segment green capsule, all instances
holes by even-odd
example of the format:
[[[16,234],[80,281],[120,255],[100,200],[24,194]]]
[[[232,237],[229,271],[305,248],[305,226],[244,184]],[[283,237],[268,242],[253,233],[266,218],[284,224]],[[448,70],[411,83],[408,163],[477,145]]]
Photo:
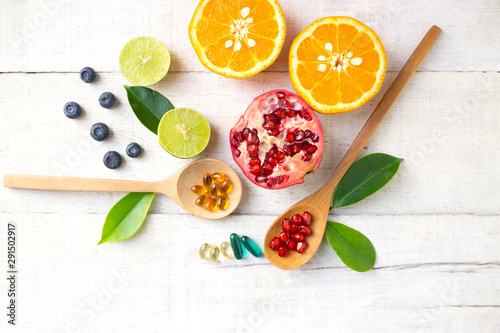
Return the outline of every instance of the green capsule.
[[[219,260],[219,255],[220,251],[218,247],[212,247],[209,252],[208,257],[213,264]]]
[[[222,242],[220,248],[222,255],[227,258],[231,258],[233,255],[233,251],[231,245],[227,242]]]
[[[253,256],[257,257],[261,257],[261,256],[263,253],[261,249],[259,247],[253,240],[246,236],[242,236],[241,239],[241,241],[243,245]]]
[[[207,259],[210,249],[210,245],[206,243],[205,243],[203,244],[202,244],[199,250],[199,257],[202,259]]]
[[[238,235],[234,233],[230,235],[230,240],[234,255],[237,260],[241,260],[244,256],[245,257],[246,252],[244,248]]]

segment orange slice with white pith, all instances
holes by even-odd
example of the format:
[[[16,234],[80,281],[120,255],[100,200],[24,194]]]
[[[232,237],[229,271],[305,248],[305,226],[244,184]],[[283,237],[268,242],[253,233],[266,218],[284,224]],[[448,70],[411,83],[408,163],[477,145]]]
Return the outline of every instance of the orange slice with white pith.
[[[268,67],[276,60],[282,48],[286,32],[285,20],[280,6],[276,0],[203,0],[198,4],[189,26],[189,36],[194,49],[202,64],[215,73],[232,78],[245,78],[256,74]]]
[[[289,68],[292,85],[296,91],[312,108],[321,113],[337,113],[350,111],[359,107],[368,101],[380,90],[385,75],[387,62],[385,50],[378,36],[366,25],[352,18],[346,17],[325,17],[314,22],[301,32],[292,44],[289,57]]]

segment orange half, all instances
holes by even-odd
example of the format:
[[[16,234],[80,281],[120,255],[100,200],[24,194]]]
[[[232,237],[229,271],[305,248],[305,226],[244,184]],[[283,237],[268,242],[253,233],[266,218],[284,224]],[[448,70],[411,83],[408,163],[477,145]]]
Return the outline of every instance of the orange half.
[[[374,96],[380,90],[386,71],[386,54],[383,46],[378,36],[366,25],[352,18],[346,17],[327,17],[315,21],[299,34],[292,44],[289,57],[289,69],[292,84],[297,93],[317,111],[321,113],[337,113],[350,111],[361,106]]]
[[[286,32],[285,20],[280,6],[276,0],[203,0],[198,4],[189,26],[189,34],[192,45],[198,57],[203,65],[215,73],[232,78],[246,78],[258,73],[272,64],[278,56],[282,48]]]

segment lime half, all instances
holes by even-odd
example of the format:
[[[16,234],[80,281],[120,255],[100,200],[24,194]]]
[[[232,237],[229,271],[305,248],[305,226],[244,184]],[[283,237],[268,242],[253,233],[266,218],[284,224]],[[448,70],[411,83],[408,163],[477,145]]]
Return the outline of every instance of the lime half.
[[[158,128],[158,138],[161,145],[167,152],[176,157],[183,158],[190,158],[195,156],[202,152],[208,144],[210,137],[210,126],[208,121],[201,113],[189,108],[176,108],[165,113],[160,121]]]
[[[154,84],[161,80],[165,76],[168,71],[171,61],[169,52],[166,46],[160,41],[152,37],[143,36],[132,39],[125,45],[120,54],[119,60],[121,72],[126,79],[133,84],[137,85],[146,86]]]

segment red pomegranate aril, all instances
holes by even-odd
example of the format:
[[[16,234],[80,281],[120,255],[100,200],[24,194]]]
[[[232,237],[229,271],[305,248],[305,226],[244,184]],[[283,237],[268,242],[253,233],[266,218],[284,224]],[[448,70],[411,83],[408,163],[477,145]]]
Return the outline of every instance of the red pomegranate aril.
[[[307,138],[311,138],[313,135],[312,131],[308,130],[305,130],[304,133],[304,137]]]
[[[268,175],[272,173],[274,168],[271,164],[267,163],[263,165],[262,170],[263,168],[263,173],[266,175]]]
[[[304,226],[305,225],[309,226],[310,225],[312,221],[312,217],[310,213],[307,211],[305,211],[302,216],[304,222]]]
[[[260,165],[256,165],[254,166],[250,169],[250,173],[254,174],[255,175],[262,175],[263,171],[261,166]]]
[[[243,137],[246,139],[248,138],[248,134],[250,133],[250,130],[247,126],[242,132]]]
[[[294,214],[291,219],[292,222],[296,224],[302,224],[303,219],[301,215],[299,214]]]
[[[278,162],[277,162],[276,158],[272,157],[271,156],[268,160],[269,163],[274,166],[277,165]]]
[[[283,109],[279,109],[274,112],[274,114],[275,116],[280,119],[284,119],[286,116],[286,111]]]
[[[265,120],[271,122],[273,122],[279,119],[273,114],[266,114],[264,117]]]
[[[280,100],[285,98],[286,97],[286,93],[282,91],[278,91],[277,93],[276,91],[276,97]]]
[[[301,145],[296,143],[296,145],[295,143],[292,147],[292,154],[294,155],[298,153],[300,151]]]
[[[269,247],[274,251],[278,250],[278,249],[281,244],[280,239],[278,237],[274,237],[269,244]]]
[[[307,246],[307,243],[304,241],[299,241],[301,242],[297,242],[296,251],[299,253],[303,253]]]
[[[256,182],[259,183],[267,182],[268,178],[268,177],[260,175],[258,176],[256,176],[255,179]]]
[[[284,177],[282,176],[278,176],[276,179],[277,184],[279,184],[283,183],[284,179]]]
[[[314,145],[310,145],[307,149],[307,152],[313,154],[311,153],[315,153],[317,149],[318,148]]]
[[[273,187],[276,185],[275,179],[273,178],[269,178],[267,182],[266,182],[268,186],[272,188]]]
[[[279,151],[278,150],[275,154],[275,157],[279,160],[283,160],[285,158],[285,154],[283,152]]]
[[[312,231],[309,227],[305,225],[301,225],[299,228],[300,232],[302,232],[305,236],[309,236],[312,232]]]
[[[295,137],[295,141],[302,141],[304,138],[304,131],[302,130],[296,130],[294,133]]]
[[[284,246],[279,246],[278,251],[278,255],[281,257],[285,257],[288,252],[288,249]]]
[[[285,244],[291,237],[289,233],[285,231],[282,231],[279,236],[279,240],[280,240],[282,244]]]
[[[231,140],[231,145],[235,147],[239,147],[240,145],[240,141],[238,141],[238,138],[237,140],[236,135],[233,135],[232,139]]]
[[[298,243],[298,241],[302,241],[304,240],[306,236],[305,234],[301,232],[298,232],[293,235],[294,241],[295,239]]]
[[[282,230],[286,231],[290,231],[292,223],[291,223],[290,219],[286,218],[282,220],[281,225]]]
[[[266,121],[263,125],[262,127],[267,130],[275,129],[276,125],[274,122],[270,121]]]
[[[240,142],[242,142],[244,139],[243,134],[240,132],[235,132],[234,136],[235,136],[236,139]]]
[[[313,134],[312,138],[311,138],[313,142],[317,143],[318,141],[319,143],[319,139],[320,139],[318,134]]]
[[[251,156],[254,155],[258,154],[259,149],[256,145],[250,144],[252,145],[248,145],[247,150],[248,152]]]
[[[306,150],[308,149],[310,145],[309,142],[305,141],[303,142],[302,142],[301,146],[301,150]]]
[[[311,160],[312,156],[311,154],[305,154],[302,158],[303,161],[307,161]]]
[[[292,132],[288,132],[290,133],[287,133],[285,137],[285,141],[290,142],[290,143],[294,141],[295,140],[294,133]]]
[[[287,116],[292,118],[296,116],[296,111],[291,109],[287,109],[286,112]]]
[[[260,165],[261,162],[259,158],[254,158],[252,159],[251,159],[249,163],[251,166]]]
[[[286,242],[286,246],[287,246],[289,250],[295,250],[296,248],[296,241],[292,239],[290,239]]]
[[[291,223],[290,230],[289,230],[291,234],[297,233],[299,229],[299,225],[294,223]]]
[[[312,120],[312,118],[308,111],[304,110],[300,111],[300,117],[308,121]]]
[[[291,156],[292,154],[292,149],[290,145],[286,145],[286,144],[283,146],[283,150],[286,156]]]
[[[268,130],[267,133],[272,136],[276,136],[279,135],[280,131],[277,129],[271,129],[273,130]]]
[[[291,107],[290,102],[285,99],[281,99],[283,100],[279,100],[278,105],[282,108],[289,108]]]
[[[241,154],[240,150],[238,148],[234,147],[233,148],[233,155],[237,157],[239,157]]]

